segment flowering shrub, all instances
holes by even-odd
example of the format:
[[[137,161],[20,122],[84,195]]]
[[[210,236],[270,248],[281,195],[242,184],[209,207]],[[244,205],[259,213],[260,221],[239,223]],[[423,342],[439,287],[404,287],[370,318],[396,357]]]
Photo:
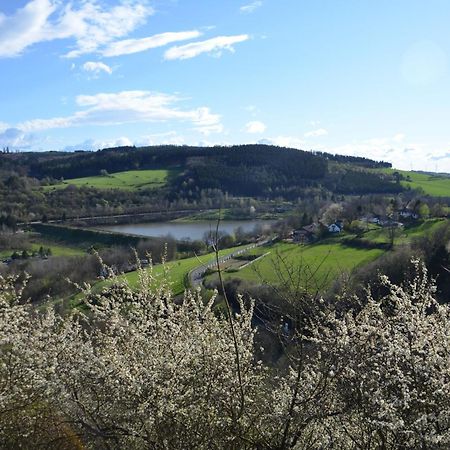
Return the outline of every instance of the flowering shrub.
[[[289,364],[282,370],[264,365],[255,358],[255,329],[252,323],[253,305],[240,304],[240,313],[227,318],[213,311],[214,298],[205,304],[198,292],[187,292],[181,304],[175,304],[166,283],[155,280],[151,271],[140,271],[141,287],[136,290],[116,281],[97,295],[86,289],[87,312],[74,311],[64,318],[50,309],[40,312],[22,300],[22,289],[15,278],[0,278],[0,448],[8,448],[185,449],[307,449],[450,448],[450,402],[450,317],[448,308],[436,303],[425,270],[417,263],[417,278],[406,289],[384,280],[391,293],[378,303],[370,298],[359,313],[350,311],[341,318],[331,310],[322,310],[309,330],[297,330],[285,339]]]

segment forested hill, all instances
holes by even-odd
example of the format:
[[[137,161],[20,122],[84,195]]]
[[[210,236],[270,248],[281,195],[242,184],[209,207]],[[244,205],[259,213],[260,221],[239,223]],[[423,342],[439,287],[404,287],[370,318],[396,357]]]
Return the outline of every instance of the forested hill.
[[[274,170],[288,174],[293,173],[315,179],[325,176],[327,168],[327,163],[325,157],[313,155],[313,153],[284,148],[260,145],[245,145],[247,146],[215,147],[163,146],[138,148],[126,147],[106,149],[96,152],[78,152],[35,163],[30,165],[30,175],[39,178],[45,176],[70,178],[97,175],[102,169],[112,173],[126,170],[177,167],[184,168],[201,167],[242,167],[253,168],[270,167]]]
[[[225,147],[159,146],[149,147],[124,147],[105,149],[95,152],[58,152],[7,154],[0,155],[0,162],[3,169],[9,169],[34,178],[66,179],[98,175],[105,172],[112,173],[128,170],[145,169],[177,168],[178,176],[171,180],[172,193],[177,196],[184,190],[219,189],[233,195],[296,198],[306,188],[322,187],[337,193],[397,192],[400,188],[392,179],[381,174],[367,171],[367,169],[391,167],[389,163],[373,161],[365,158],[335,155],[266,145],[240,145]]]

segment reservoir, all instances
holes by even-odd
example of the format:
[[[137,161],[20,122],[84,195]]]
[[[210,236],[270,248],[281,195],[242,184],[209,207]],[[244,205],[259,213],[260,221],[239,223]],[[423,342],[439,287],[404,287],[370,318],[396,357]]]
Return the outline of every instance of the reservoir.
[[[201,240],[206,232],[215,231],[217,222],[204,220],[205,221],[179,222],[161,222],[134,224],[118,225],[112,225],[97,227],[98,229],[107,231],[151,237],[161,237],[170,235],[177,240],[182,240],[186,239],[195,240]],[[269,228],[275,221],[273,220],[224,220],[220,222],[219,231],[229,234],[234,234],[235,230],[240,227],[245,232],[253,231],[257,227],[263,229]]]

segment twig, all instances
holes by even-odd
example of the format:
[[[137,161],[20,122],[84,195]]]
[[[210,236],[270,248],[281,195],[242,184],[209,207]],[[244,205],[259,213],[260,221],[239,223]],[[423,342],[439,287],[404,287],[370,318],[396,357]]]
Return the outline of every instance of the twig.
[[[219,247],[219,238],[218,240],[220,222],[221,216],[221,212],[219,209],[219,214],[216,225],[214,248],[216,259],[217,269],[218,273],[219,281],[223,294],[225,301],[230,328],[232,335],[234,346],[238,380],[239,384],[240,396],[240,407],[239,411],[238,418],[242,416],[245,404],[245,398],[244,394],[240,360],[239,349],[235,330],[232,315],[232,309],[226,293],[222,275],[222,272],[220,268]]]

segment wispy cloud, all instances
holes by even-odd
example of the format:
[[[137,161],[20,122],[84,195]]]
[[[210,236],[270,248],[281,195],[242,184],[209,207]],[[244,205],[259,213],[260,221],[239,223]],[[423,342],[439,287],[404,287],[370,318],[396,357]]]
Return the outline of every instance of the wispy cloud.
[[[249,106],[245,106],[243,109],[248,112],[253,116],[256,116],[259,111],[259,108],[257,106],[253,105],[247,105]]]
[[[143,136],[140,137],[136,143],[136,146],[165,145],[182,145],[186,143],[185,137],[180,135],[175,131],[168,131],[170,132],[156,133],[152,134]]]
[[[7,128],[0,133],[0,148],[9,147],[13,149],[27,149],[36,143],[36,138],[33,134],[29,133],[17,128]]]
[[[202,34],[200,31],[194,30],[193,31],[171,32],[163,33],[140,39],[127,39],[114,42],[108,45],[102,52],[103,56],[108,57],[117,56],[136,53],[164,46],[169,44],[175,42],[193,39],[200,37]]]
[[[221,55],[222,50],[226,50],[234,52],[234,45],[238,43],[243,42],[249,39],[249,35],[245,34],[240,35],[228,36],[220,36],[206,40],[192,43],[180,46],[175,46],[169,49],[165,52],[164,57],[167,60],[181,60],[193,58],[200,55],[200,54],[207,53],[217,56]]]
[[[28,3],[22,8],[17,10],[15,14],[8,16],[0,14],[0,57],[11,57],[19,55],[25,49],[34,43],[46,40],[44,33],[50,16],[55,12],[56,8],[49,0],[33,0]]]
[[[260,0],[256,0],[248,4],[244,5],[240,7],[240,11],[243,13],[251,13],[253,12],[262,6],[263,2]]]
[[[142,0],[121,0],[120,3],[108,10],[102,9],[97,3],[92,0],[88,0],[82,3],[81,9],[76,10],[72,9],[70,5],[66,7],[61,20],[55,28],[62,31],[67,29],[70,34],[68,37],[74,37],[76,41],[75,49],[66,54],[67,57],[75,57],[85,54],[95,52],[114,41],[127,35],[145,22],[148,16],[153,14],[154,10],[148,6],[146,1]]]
[[[94,62],[90,61],[83,64],[83,70],[94,73],[94,75],[98,75],[102,72],[104,72],[108,74],[112,74],[113,70],[111,67],[106,64],[102,62]]]
[[[284,147],[302,149],[305,147],[305,141],[298,137],[294,136],[277,136],[263,139],[258,141],[259,144],[274,145]]]
[[[328,131],[327,130],[323,128],[318,128],[320,129],[313,130],[305,133],[304,136],[307,137],[318,137],[328,135]]]
[[[437,155],[432,155],[431,154],[430,159],[434,161],[438,161],[446,159],[450,159],[450,152],[446,152],[445,154]]]
[[[392,163],[394,167],[407,170],[435,170],[436,161],[435,157],[439,157],[439,170],[450,170],[450,160],[446,158],[445,151],[439,152],[430,145],[417,142],[404,142],[405,138],[404,136],[399,140],[400,133],[391,136],[370,138],[340,145],[324,146],[316,146],[316,149],[334,153],[355,156],[364,156],[372,159],[388,161]]]
[[[72,50],[67,53],[66,57],[74,57],[94,52],[114,41],[127,35],[137,27],[145,22],[146,18],[154,12],[145,0],[121,0],[114,6],[106,8],[101,7],[96,0],[85,0],[79,3],[79,7],[74,7],[72,2],[67,3],[55,0],[30,0],[23,8],[19,8],[12,14],[7,16],[0,13],[0,57],[12,57],[21,55],[26,49],[41,42],[50,41],[58,39],[70,39],[74,42]]]
[[[87,139],[80,143],[73,145],[69,145],[63,148],[64,151],[70,151],[68,152],[79,150],[91,151],[106,148],[118,147],[127,146],[131,146],[135,144],[126,136],[124,136],[114,139],[107,140]]]
[[[394,141],[397,142],[402,142],[405,138],[406,137],[405,134],[401,133],[397,133],[393,138]]]
[[[266,129],[266,125],[263,122],[259,121],[251,121],[246,124],[245,129],[246,132],[252,134],[264,133]]]
[[[25,132],[38,131],[57,128],[65,128],[86,125],[117,125],[129,123],[148,122],[178,121],[191,123],[196,130],[205,134],[221,132],[223,128],[220,122],[220,116],[212,113],[208,107],[200,107],[192,109],[180,109],[179,104],[182,99],[175,95],[145,91],[124,91],[116,93],[101,93],[93,95],[79,95],[76,99],[76,103],[82,109],[69,116],[46,119],[35,119],[24,122],[16,127]]]

